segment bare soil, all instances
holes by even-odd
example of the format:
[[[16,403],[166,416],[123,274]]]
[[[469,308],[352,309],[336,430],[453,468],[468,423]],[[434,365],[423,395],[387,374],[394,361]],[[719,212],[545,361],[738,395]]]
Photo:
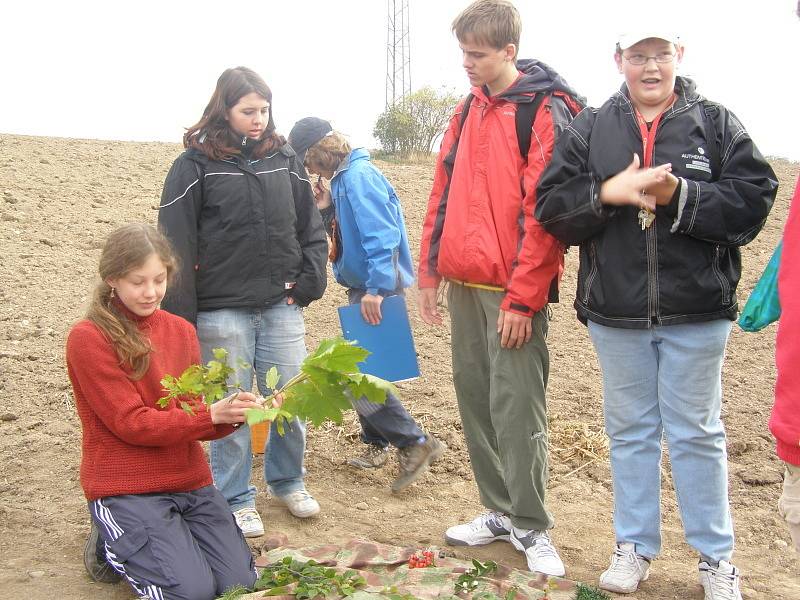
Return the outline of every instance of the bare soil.
[[[134,597],[124,585],[110,586],[91,583],[83,571],[81,552],[90,522],[78,479],[81,432],[64,366],[63,349],[67,329],[84,313],[104,236],[118,225],[141,219],[153,223],[166,170],[181,150],[178,145],[27,137],[0,134],[0,585],[4,598],[121,599]],[[396,462],[377,472],[356,472],[344,464],[346,458],[360,451],[355,418],[349,414],[343,426],[309,430],[306,483],[323,506],[320,517],[303,521],[294,518],[264,491],[259,457],[253,475],[261,490],[256,502],[270,532],[283,532],[293,544],[312,544],[355,536],[392,544],[418,546],[441,544],[445,527],[469,519],[481,510],[461,429],[451,378],[449,327],[429,328],[416,317],[413,290],[409,302],[423,376],[402,388],[405,403],[425,428],[448,443],[449,452],[422,480],[400,496],[391,495],[388,486],[396,474]],[[569,251],[562,303],[554,306],[549,344],[553,360],[549,399],[553,448],[549,503],[558,521],[553,536],[572,579],[594,584],[606,564],[613,545],[609,464],[601,443],[596,445],[598,460],[576,451],[602,431],[600,371],[584,327],[576,321],[573,309],[577,251]],[[733,330],[724,371],[724,413],[730,456],[730,493],[738,543],[735,557],[747,598],[800,598],[797,559],[776,508],[783,472],[767,427],[775,375],[774,326],[757,335]],[[703,598],[696,576],[696,554],[684,541],[667,464],[663,471],[663,549],[647,581],[633,597],[640,599]],[[782,183],[777,202],[762,234],[744,250],[744,274],[739,296],[746,298],[780,237],[799,165],[775,159],[774,166]],[[432,180],[432,164],[378,163],[399,191],[415,253]],[[309,347],[339,331],[335,307],[346,302],[343,290],[331,280],[326,297],[305,310]],[[525,560],[509,544],[499,543],[469,552],[479,559],[492,558],[522,569]]]

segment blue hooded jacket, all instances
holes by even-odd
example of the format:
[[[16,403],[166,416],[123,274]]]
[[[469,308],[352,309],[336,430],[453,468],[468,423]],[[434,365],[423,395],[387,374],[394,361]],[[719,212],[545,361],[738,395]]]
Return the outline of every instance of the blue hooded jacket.
[[[339,255],[333,266],[333,272],[338,283],[349,288],[364,289],[370,294],[389,295],[410,286],[414,281],[413,267],[401,205],[395,191],[387,179],[370,161],[369,153],[364,148],[355,148],[340,164],[331,181],[331,191],[341,243]]]

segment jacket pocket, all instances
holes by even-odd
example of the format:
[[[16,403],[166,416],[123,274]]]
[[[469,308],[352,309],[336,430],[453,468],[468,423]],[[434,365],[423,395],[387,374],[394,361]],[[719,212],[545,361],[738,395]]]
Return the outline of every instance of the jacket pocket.
[[[598,267],[597,269],[596,248],[595,241],[591,240],[589,247],[589,271],[585,281],[583,293],[583,304],[588,307],[592,284],[597,275]]]
[[[719,283],[721,291],[722,304],[726,307],[731,303],[731,287],[721,267],[722,248],[717,244],[714,249],[712,264],[712,270]]]

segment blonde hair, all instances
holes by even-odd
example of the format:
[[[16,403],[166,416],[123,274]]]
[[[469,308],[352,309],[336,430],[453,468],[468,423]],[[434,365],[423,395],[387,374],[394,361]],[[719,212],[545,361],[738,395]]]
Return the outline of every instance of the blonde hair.
[[[318,142],[308,149],[305,156],[304,163],[327,170],[335,171],[338,166],[345,157],[349,155],[352,149],[344,135],[336,131],[331,131]]]
[[[149,367],[150,354],[152,350],[149,340],[139,329],[134,321],[122,312],[113,300],[112,289],[106,280],[120,278],[144,264],[153,254],[157,255],[167,270],[167,280],[169,284],[177,270],[177,260],[166,237],[153,227],[143,223],[135,223],[120,227],[111,233],[107,238],[101,254],[98,269],[100,280],[95,288],[91,302],[87,310],[86,318],[94,323],[113,345],[121,364],[130,368],[129,378],[135,380],[141,379]]]
[[[498,50],[505,48],[509,44],[514,44],[516,50],[515,59],[518,55],[520,38],[522,25],[519,13],[515,6],[508,0],[476,0],[460,13],[452,23],[452,30],[460,42],[465,43],[469,41],[486,44]]]

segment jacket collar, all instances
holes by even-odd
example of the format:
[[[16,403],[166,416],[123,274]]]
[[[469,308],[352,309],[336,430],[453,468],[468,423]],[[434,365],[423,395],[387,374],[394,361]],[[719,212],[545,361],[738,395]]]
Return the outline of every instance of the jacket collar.
[[[345,171],[350,167],[351,163],[357,160],[368,160],[370,157],[369,152],[364,148],[356,148],[351,151],[349,155],[342,159],[334,173],[332,179],[336,178],[340,173]]]
[[[685,77],[677,76],[674,90],[677,98],[671,107],[665,112],[664,118],[670,118],[676,114],[682,113],[701,101],[706,99],[696,91],[696,84],[692,79]],[[613,103],[626,112],[633,113],[633,106],[630,100],[630,95],[626,84],[623,82],[618,92],[616,92],[612,98]]]
[[[585,99],[576,92],[558,72],[544,62],[534,59],[519,59],[517,62],[518,76],[516,80],[504,90],[493,97],[489,95],[488,90],[485,86],[472,88],[472,94],[487,103],[500,99],[516,103],[531,102],[535,94],[542,92],[546,93],[561,92],[570,96],[585,104]]]

